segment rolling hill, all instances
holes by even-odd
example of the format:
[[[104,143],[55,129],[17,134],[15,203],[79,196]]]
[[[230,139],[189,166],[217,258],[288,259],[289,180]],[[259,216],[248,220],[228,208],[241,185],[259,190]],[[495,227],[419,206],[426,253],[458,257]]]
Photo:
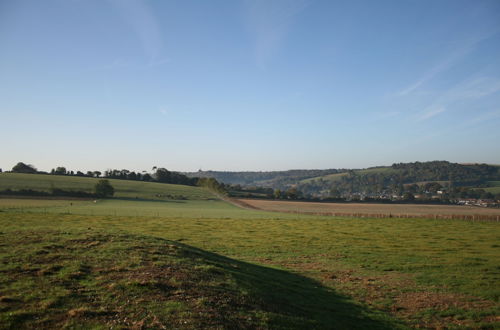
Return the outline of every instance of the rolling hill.
[[[403,190],[403,186],[414,184],[422,186],[430,182],[438,182],[441,186],[458,187],[485,188],[487,192],[496,193],[500,192],[496,186],[496,182],[500,180],[500,167],[496,165],[480,164],[461,164],[444,161],[400,163],[389,166],[382,166],[363,169],[300,170],[267,172],[230,172],[202,171],[188,174],[215,178],[227,184],[240,185],[247,188],[258,186],[268,188],[285,190],[294,187],[305,195],[327,197],[333,190],[338,194],[364,193],[373,194],[389,191],[393,192]]]
[[[113,179],[109,179],[110,183],[115,189],[115,197],[123,198],[142,199],[160,200],[171,199],[183,199],[204,200],[217,198],[209,190],[201,187],[139,181]],[[95,178],[38,174],[8,173],[0,173],[0,192],[9,189],[14,190],[29,189],[47,192],[54,188],[73,191],[77,191],[92,192],[95,185],[99,179]]]

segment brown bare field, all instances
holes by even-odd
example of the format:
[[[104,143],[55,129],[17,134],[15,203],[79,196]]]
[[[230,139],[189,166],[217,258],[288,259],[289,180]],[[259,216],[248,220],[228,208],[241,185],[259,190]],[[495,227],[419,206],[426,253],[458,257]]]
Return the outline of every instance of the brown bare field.
[[[500,208],[488,208],[468,206],[448,205],[429,205],[407,204],[387,204],[365,203],[335,203],[286,201],[243,199],[239,199],[235,201],[241,206],[268,211],[311,214],[343,216],[390,217],[388,216],[405,218],[410,217],[460,218],[473,220],[475,219],[496,220],[500,219]]]

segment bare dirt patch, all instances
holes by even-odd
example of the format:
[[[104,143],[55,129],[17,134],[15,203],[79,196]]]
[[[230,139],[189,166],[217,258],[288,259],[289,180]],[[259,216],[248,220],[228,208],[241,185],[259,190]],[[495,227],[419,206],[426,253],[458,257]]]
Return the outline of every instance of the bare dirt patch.
[[[365,274],[361,269],[347,268],[339,268],[330,266],[307,256],[297,256],[297,259],[276,262],[269,258],[262,258],[255,261],[260,263],[273,265],[296,271],[316,279],[325,285],[345,294],[376,309],[387,312],[415,327],[443,329],[451,325],[458,326],[471,327],[479,320],[474,320],[468,317],[456,317],[461,313],[453,312],[459,310],[474,313],[480,313],[488,309],[494,308],[496,304],[492,301],[462,294],[446,292],[436,292],[434,287],[420,287],[415,280],[414,275],[392,271],[382,274]],[[484,323],[492,324],[500,320],[499,316],[492,315],[481,318]]]
[[[393,309],[393,313],[398,316],[407,319],[413,319],[414,323],[419,327],[432,328],[444,328],[449,327],[451,323],[459,326],[470,326],[472,321],[462,318],[455,318],[453,310],[475,311],[479,312],[495,306],[495,303],[470,296],[460,294],[439,292],[407,292],[396,297]],[[493,320],[499,316],[489,316],[490,322],[496,322]],[[425,316],[426,311],[433,311],[433,313]],[[437,312],[445,312],[443,313],[435,313]]]

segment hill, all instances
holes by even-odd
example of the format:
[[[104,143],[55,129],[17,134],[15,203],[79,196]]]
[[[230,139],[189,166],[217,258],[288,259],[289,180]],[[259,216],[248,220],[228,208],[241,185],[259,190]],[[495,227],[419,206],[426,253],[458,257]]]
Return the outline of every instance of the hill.
[[[115,197],[124,198],[161,200],[170,199],[184,199],[203,200],[216,198],[210,191],[204,188],[184,185],[138,181],[114,179],[108,179],[115,190]],[[38,191],[50,192],[53,188],[71,191],[75,191],[92,192],[99,179],[86,177],[37,174],[11,173],[0,173],[0,192],[9,189],[13,190],[30,189]]]
[[[262,171],[258,172],[246,171],[241,172],[219,171],[207,171],[189,172],[183,173],[190,177],[201,177],[214,178],[218,181],[226,184],[246,186],[263,187],[281,189],[305,179],[329,175],[339,173],[348,170],[336,169],[328,169],[324,170],[298,170],[276,171]]]
[[[340,173],[307,179],[297,182],[296,188],[304,193],[317,194],[338,194],[353,193],[376,194],[387,192],[400,194],[404,191],[409,191],[413,193],[424,192],[434,189],[434,193],[441,188],[430,188],[425,185],[432,183],[436,187],[445,187],[449,189],[453,187],[490,187],[491,181],[500,179],[500,167],[486,164],[459,164],[442,161],[401,163],[386,167],[377,167],[359,170],[350,170],[344,173]]]
[[[259,191],[251,188],[259,187],[283,190],[293,188],[297,189],[303,196],[322,197],[332,197],[350,194],[401,194],[409,188],[411,193],[428,192],[425,184],[434,183],[434,193],[438,186],[450,188],[455,187],[485,188],[486,192],[496,193],[500,192],[495,182],[500,180],[500,167],[496,165],[480,164],[461,164],[444,161],[432,161],[430,162],[398,163],[391,166],[382,166],[363,169],[298,170],[265,172],[230,172],[204,171],[188,173],[188,176],[212,177],[223,183],[231,185],[242,185],[244,194],[251,192],[257,197],[257,192],[264,196],[273,194],[268,191]],[[418,187],[409,187],[414,184]]]

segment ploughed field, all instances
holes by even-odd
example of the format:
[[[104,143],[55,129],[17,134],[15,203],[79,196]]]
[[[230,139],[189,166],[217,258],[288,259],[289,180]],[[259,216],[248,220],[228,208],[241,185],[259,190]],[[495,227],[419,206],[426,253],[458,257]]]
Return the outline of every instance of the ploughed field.
[[[447,216],[458,215],[467,216],[472,219],[472,215],[485,216],[490,216],[494,221],[498,215],[500,219],[500,208],[491,208],[471,206],[447,205],[397,204],[355,203],[341,203],[286,201],[263,200],[251,199],[238,199],[242,206],[247,206],[255,209],[279,212],[293,212],[311,214],[350,215],[355,215],[376,216],[380,215],[387,216],[408,216],[423,217],[436,215]]]
[[[114,199],[93,201],[0,198],[0,328],[166,328],[187,329],[210,328],[250,328],[305,329],[309,328],[382,329],[421,327],[440,328],[446,327],[489,328],[500,327],[500,224],[496,222],[475,222],[456,220],[339,217],[273,212],[240,208],[215,198],[209,191],[194,190],[204,198],[156,200]],[[167,186],[158,188],[168,195]]]

